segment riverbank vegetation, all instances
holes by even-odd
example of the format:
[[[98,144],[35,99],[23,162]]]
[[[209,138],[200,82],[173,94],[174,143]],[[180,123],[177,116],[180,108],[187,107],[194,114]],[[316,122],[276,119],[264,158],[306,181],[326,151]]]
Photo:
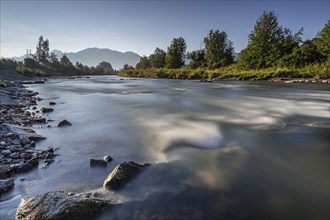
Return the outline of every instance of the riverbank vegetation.
[[[185,79],[212,79],[229,78],[233,77],[241,79],[263,79],[287,77],[296,78],[330,78],[330,21],[327,22],[322,30],[311,40],[302,41],[303,27],[296,33],[292,33],[290,29],[281,27],[278,22],[277,16],[274,11],[265,11],[257,20],[252,31],[248,37],[248,45],[237,56],[234,52],[234,47],[232,42],[224,31],[216,30],[210,30],[208,34],[203,40],[204,44],[204,48],[199,50],[186,52],[187,45],[183,37],[173,39],[166,52],[157,47],[154,53],[148,57],[146,56],[141,57],[140,61],[134,68],[128,65],[124,66],[118,74],[127,77],[143,77]]]
[[[40,36],[38,43],[36,47],[36,53],[32,55],[33,54],[27,54],[26,58],[22,62],[18,62],[14,60],[10,59],[0,59],[0,69],[2,70],[16,68],[16,71],[24,75],[33,76],[61,76],[84,75],[101,75],[116,74],[110,63],[104,61],[100,63],[95,67],[91,67],[84,65],[80,62],[72,63],[65,53],[59,60],[54,53],[50,53],[49,43],[48,39],[44,40],[43,36]]]

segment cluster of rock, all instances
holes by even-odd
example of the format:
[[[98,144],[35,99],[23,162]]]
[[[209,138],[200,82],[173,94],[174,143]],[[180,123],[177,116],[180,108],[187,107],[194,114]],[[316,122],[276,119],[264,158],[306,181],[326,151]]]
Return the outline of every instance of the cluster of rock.
[[[60,191],[55,191],[36,196],[27,200],[22,200],[16,213],[16,219],[22,220],[51,219],[93,219],[98,212],[106,207],[116,205],[108,198],[103,198],[100,194],[91,192],[75,193]],[[106,190],[114,191],[125,185],[129,180],[140,172],[144,168],[150,164],[139,164],[132,161],[126,161],[128,162],[123,162],[116,166],[104,181],[103,186]]]
[[[36,107],[32,107],[37,111],[30,111],[30,107],[37,104],[41,99],[37,97],[38,93],[25,89],[19,82],[9,82],[5,81],[4,87],[0,88],[0,140],[0,194],[13,188],[14,181],[13,181],[15,173],[23,173],[31,170],[42,163],[46,166],[53,162],[54,153],[54,149],[50,147],[46,150],[39,150],[35,148],[37,140],[45,138],[34,131],[30,126],[36,123],[46,123],[47,121],[42,115],[45,109],[36,110]]]
[[[291,80],[285,80],[284,83],[330,83],[330,79],[293,79]]]

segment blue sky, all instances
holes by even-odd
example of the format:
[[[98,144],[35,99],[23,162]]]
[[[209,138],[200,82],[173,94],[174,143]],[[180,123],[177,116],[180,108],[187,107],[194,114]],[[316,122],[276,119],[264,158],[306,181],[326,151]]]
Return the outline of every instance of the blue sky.
[[[218,29],[227,33],[237,52],[246,47],[248,40],[248,35],[252,30],[257,18],[264,10],[274,10],[278,15],[279,24],[296,32],[304,26],[304,39],[313,38],[324,26],[330,18],[330,7],[329,0],[279,0],[271,1],[267,0],[215,1],[131,1],[14,1],[1,0],[1,43],[1,56],[6,57],[25,55],[26,49],[30,49],[34,52],[40,34],[49,39],[51,49],[58,49],[65,52],[74,52],[91,47],[108,48],[124,52],[132,51],[142,55],[149,55],[157,46],[165,50],[173,38],[181,36],[185,38],[189,51],[203,48],[202,40],[211,29]]]

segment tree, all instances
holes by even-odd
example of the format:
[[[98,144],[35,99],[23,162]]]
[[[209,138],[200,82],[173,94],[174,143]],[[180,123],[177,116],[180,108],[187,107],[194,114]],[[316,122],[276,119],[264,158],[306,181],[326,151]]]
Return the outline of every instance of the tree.
[[[53,51],[50,55],[50,62],[54,63],[59,62],[57,56]]]
[[[42,60],[44,63],[48,60],[49,56],[49,49],[50,51],[49,44],[49,40],[47,39],[43,41],[42,44]]]
[[[148,57],[144,56],[142,57],[140,57],[140,59],[139,63],[136,64],[136,69],[145,69],[150,68],[150,63]]]
[[[189,52],[188,55],[187,55],[190,62],[189,61],[189,66],[194,69],[200,67],[204,67],[206,65],[205,54],[205,50],[197,50],[195,51]]]
[[[233,53],[234,51],[233,44],[228,38],[226,33],[224,31],[220,32],[219,30],[214,31],[212,28],[209,33],[207,37],[204,38],[205,48],[205,58],[207,62],[208,67],[213,68],[223,67],[230,64],[234,62]]]
[[[169,68],[179,68],[183,66],[184,64],[184,60],[186,48],[186,44],[185,40],[181,37],[177,38],[175,38],[172,40],[171,45],[167,48],[166,59],[166,67]]]
[[[278,64],[282,57],[287,55],[291,53],[294,48],[298,47],[301,40],[300,36],[302,33],[302,28],[296,35],[292,35],[290,30],[286,28],[283,29],[279,24],[277,19],[277,15],[272,11],[265,11],[257,20],[253,30],[248,38],[248,44],[246,48],[242,50],[239,56],[239,63],[244,67],[252,69],[257,68],[257,69],[270,67],[278,65]]]
[[[149,61],[151,69],[152,68],[163,68],[165,66],[166,62],[165,63],[166,56],[166,52],[163,50],[157,47],[154,52],[154,53],[149,56]]]
[[[73,64],[72,63],[66,55],[65,53],[61,58],[60,60],[60,64],[66,67],[73,67]]]
[[[284,57],[281,61],[281,66],[291,66],[295,67],[300,68],[304,67],[309,64],[314,64],[320,62],[321,62],[324,57],[322,55],[318,50],[317,46],[316,46],[314,41],[310,40],[306,40],[301,46],[293,49],[292,53]]]
[[[24,66],[28,68],[35,69],[33,68],[37,68],[39,67],[39,63],[35,60],[32,58],[28,58],[28,57],[24,59]]]
[[[317,34],[315,41],[315,43],[319,51],[325,58],[326,59],[330,59],[330,21],[329,19],[326,25],[325,23],[325,27]]]
[[[41,63],[45,64],[46,63],[48,58],[49,58],[49,42],[47,38],[45,41],[42,35],[39,38],[38,45],[37,43],[36,49],[36,53],[34,57],[39,63]]]
[[[127,70],[134,69],[134,67],[130,65],[126,64],[124,64],[123,69],[123,70]]]
[[[114,74],[115,72],[111,64],[108,62],[102,61],[104,62],[99,63],[96,67],[95,69],[96,73],[103,74]]]

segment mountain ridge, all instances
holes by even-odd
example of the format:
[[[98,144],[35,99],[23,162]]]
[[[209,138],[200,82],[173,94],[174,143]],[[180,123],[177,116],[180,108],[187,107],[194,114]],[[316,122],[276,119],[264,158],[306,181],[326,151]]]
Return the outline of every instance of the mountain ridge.
[[[54,52],[59,60],[65,53],[70,60],[74,65],[77,61],[88,66],[97,66],[100,62],[105,61],[110,63],[114,69],[120,69],[126,64],[134,66],[139,62],[141,56],[134,52],[130,51],[122,52],[115,50],[104,48],[91,47],[76,52],[72,52],[64,53],[63,51],[55,49],[49,52]],[[26,55],[18,57],[13,57],[11,58],[17,61],[23,61],[26,57]]]

